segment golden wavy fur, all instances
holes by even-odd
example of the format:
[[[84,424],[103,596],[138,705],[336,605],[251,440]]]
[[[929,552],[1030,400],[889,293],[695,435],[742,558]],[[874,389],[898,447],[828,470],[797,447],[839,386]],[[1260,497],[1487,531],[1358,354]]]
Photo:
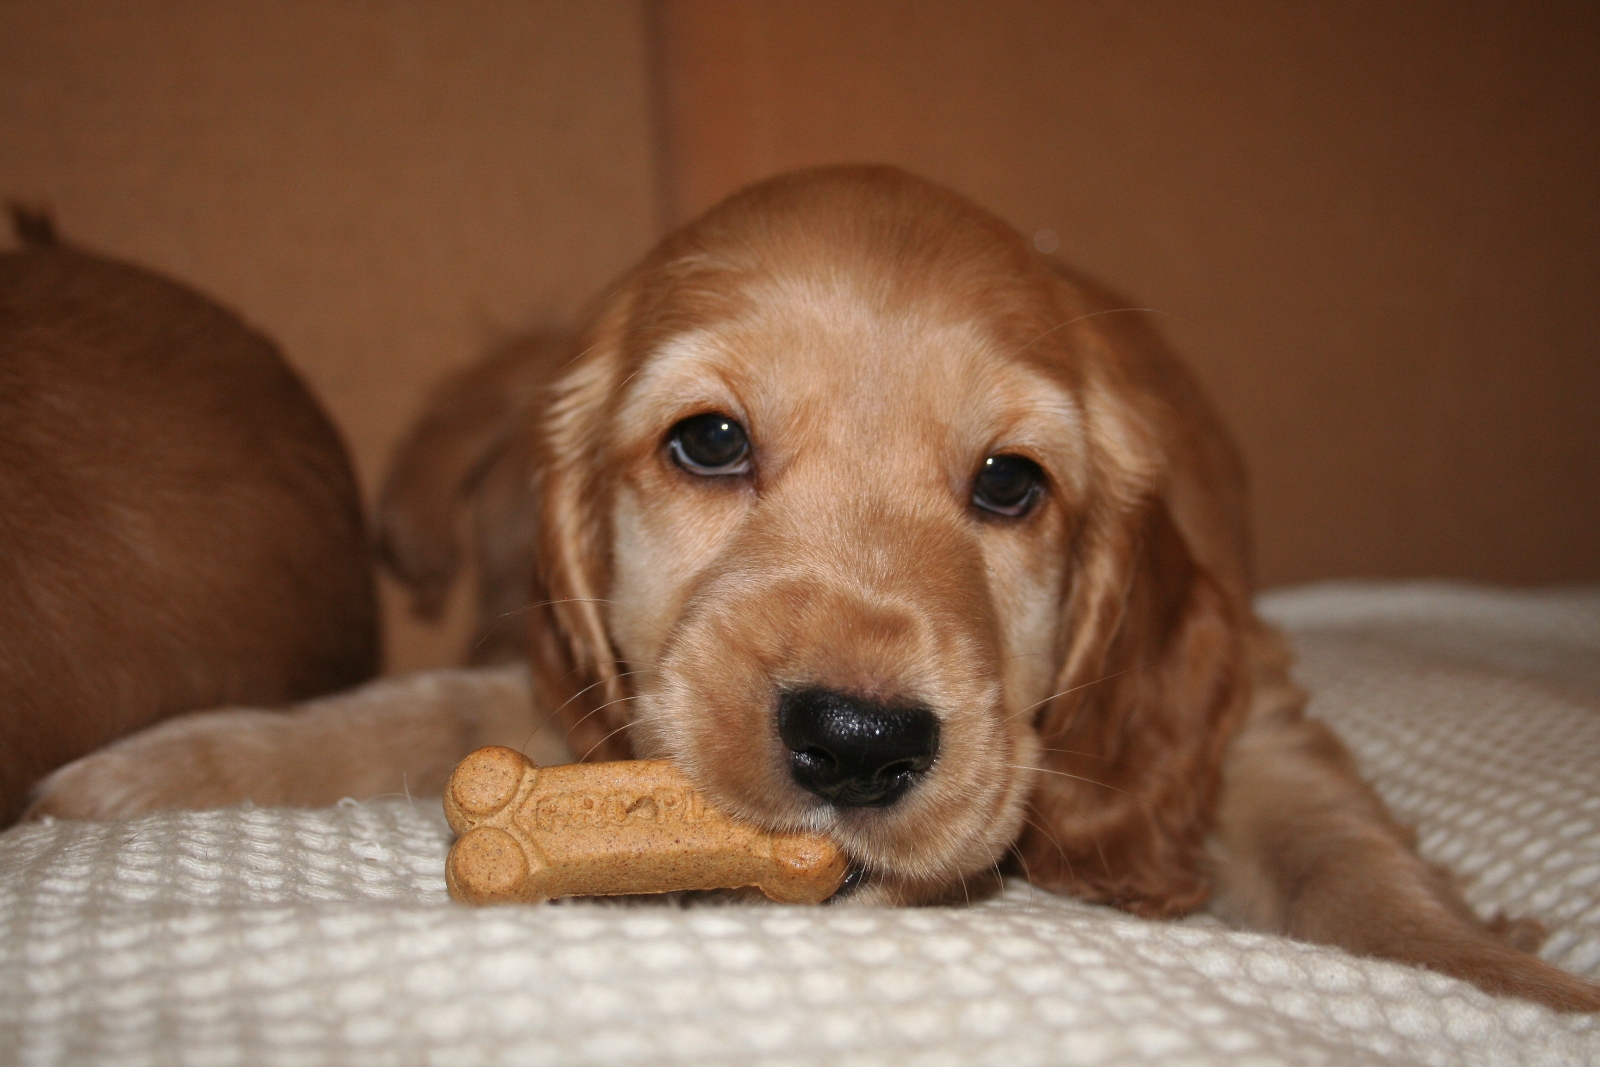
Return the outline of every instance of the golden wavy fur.
[[[536,706],[554,712],[579,757],[672,756],[723,807],[764,825],[827,830],[866,874],[856,899],[890,904],[962,900],[987,890],[1009,866],[1038,885],[1156,917],[1206,903],[1238,922],[1434,967],[1495,990],[1574,1010],[1600,1008],[1596,987],[1510,947],[1527,939],[1527,924],[1487,928],[1416,854],[1325,727],[1303,717],[1281,638],[1254,616],[1241,466],[1197,388],[1136,310],[1038,255],[1009,226],[954,194],[888,168],[833,168],[784,176],[742,192],[668,238],[606,297],[574,346],[531,338],[454,380],[404,447],[379,514],[388,561],[434,604],[456,572],[455,523],[465,501],[476,506],[480,574],[490,596],[481,648],[527,647]],[[838,804],[802,782],[778,720],[789,694],[818,691],[932,715],[938,753],[893,803]],[[707,414],[738,424],[749,446],[739,466],[713,472],[683,460],[681,428]],[[1038,478],[1014,514],[979,505],[975,479],[990,457],[1013,457]],[[527,721],[477,719],[460,730],[462,745],[513,736]]]

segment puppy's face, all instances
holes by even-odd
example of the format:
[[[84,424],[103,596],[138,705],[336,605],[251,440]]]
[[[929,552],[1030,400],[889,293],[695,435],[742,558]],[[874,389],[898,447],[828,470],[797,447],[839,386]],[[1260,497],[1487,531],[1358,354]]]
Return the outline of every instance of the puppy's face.
[[[960,897],[993,874],[1020,830],[1040,755],[1034,724],[1059,678],[1070,635],[1063,632],[1071,544],[1092,477],[1090,408],[1061,352],[1071,311],[1054,304],[1047,268],[998,222],[940,202],[930,219],[853,192],[825,191],[725,212],[661,253],[633,298],[613,356],[581,359],[567,380],[568,407],[585,391],[606,398],[594,449],[605,476],[589,481],[609,546],[603,628],[630,684],[628,731],[635,755],[673,757],[726,809],[767,826],[830,833],[867,875],[861,895],[890,902]]]

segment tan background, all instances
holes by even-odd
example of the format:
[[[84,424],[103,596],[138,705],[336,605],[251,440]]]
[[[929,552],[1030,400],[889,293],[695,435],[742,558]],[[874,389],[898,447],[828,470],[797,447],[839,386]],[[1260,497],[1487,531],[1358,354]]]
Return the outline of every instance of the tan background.
[[[214,294],[275,335],[345,428],[369,492],[398,433],[430,383],[509,330],[563,320],[660,231],[741,183],[790,166],[845,160],[896,161],[967,192],[1154,309],[1205,381],[1239,437],[1255,476],[1260,569],[1267,583],[1346,575],[1443,575],[1516,582],[1600,579],[1600,84],[1600,9],[1588,2],[1237,4],[893,0],[387,3],[0,0],[0,194],[50,201],[71,237],[167,271]],[[390,597],[390,668],[453,661],[460,626],[433,632],[407,622]]]

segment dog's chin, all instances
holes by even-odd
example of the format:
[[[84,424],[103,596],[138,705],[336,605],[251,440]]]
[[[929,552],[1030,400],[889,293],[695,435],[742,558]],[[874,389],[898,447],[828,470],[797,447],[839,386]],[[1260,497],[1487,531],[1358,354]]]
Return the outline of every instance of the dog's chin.
[[[990,820],[967,819],[967,825],[953,826],[939,816],[938,805],[919,805],[914,792],[905,811],[866,809],[830,813],[818,829],[828,833],[862,871],[859,886],[852,895],[868,903],[916,904],[975,899],[982,884],[994,876],[1020,828],[1020,814],[1003,810],[993,811]],[[919,788],[938,787],[930,782]]]
[[[1003,882],[997,866],[990,867],[941,879],[910,879],[892,873],[860,868],[832,900],[830,904],[895,907],[972,904],[991,898],[1000,892]]]
[[[854,847],[848,835],[834,833],[851,862],[847,879],[831,902],[880,906],[907,906],[972,903],[993,896],[1001,887],[1003,860],[1009,844],[994,846],[985,841],[965,850],[968,862],[943,864],[932,868],[924,863],[909,867],[873,855],[871,848]]]
[[[630,740],[641,758],[672,758],[705,792],[709,800],[734,816],[776,832],[818,832],[831,837],[849,858],[851,875],[835,900],[866,904],[909,905],[966,902],[991,894],[998,885],[1006,854],[1020,833],[1030,779],[1013,766],[993,766],[984,773],[969,766],[960,776],[936,767],[899,802],[883,808],[837,808],[796,786],[770,740],[757,739],[744,748],[745,759],[730,759],[728,739],[699,729],[704,717],[678,716],[658,697],[642,699]]]

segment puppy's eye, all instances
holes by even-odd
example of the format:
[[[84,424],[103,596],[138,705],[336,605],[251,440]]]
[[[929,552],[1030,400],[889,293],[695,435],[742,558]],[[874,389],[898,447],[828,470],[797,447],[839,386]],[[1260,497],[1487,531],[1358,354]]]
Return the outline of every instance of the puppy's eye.
[[[745,431],[739,423],[719,412],[688,418],[675,425],[669,434],[668,447],[674,460],[685,470],[698,475],[715,476],[744,474],[750,469],[749,444]]]
[[[985,459],[974,480],[972,499],[975,505],[987,511],[1010,517],[1021,516],[1030,510],[1042,492],[1044,477],[1042,469],[1032,460],[1012,455],[997,455]]]

